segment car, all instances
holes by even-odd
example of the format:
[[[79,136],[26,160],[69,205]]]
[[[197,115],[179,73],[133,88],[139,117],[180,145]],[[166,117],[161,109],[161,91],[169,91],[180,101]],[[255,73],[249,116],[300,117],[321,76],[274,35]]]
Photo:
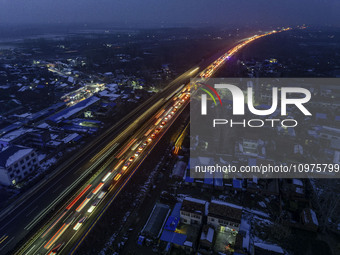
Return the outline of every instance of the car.
[[[76,230],[77,231],[82,225],[86,220],[87,218],[87,216],[83,217],[82,217],[73,228],[73,230]]]
[[[152,139],[150,141],[146,140],[145,142],[144,140],[143,146],[147,146],[150,142]]]
[[[153,139],[156,137],[156,133],[153,133],[149,136]]]
[[[150,137],[146,140],[149,142],[153,141],[152,140],[152,138]]]
[[[141,153],[142,152],[138,151],[133,155],[136,157],[138,157]]]
[[[135,157],[133,156],[132,155],[129,159],[130,163],[131,162],[133,161]]]
[[[138,151],[141,151],[146,147],[143,145],[138,147]]]
[[[61,250],[63,246],[65,243],[61,243],[59,244],[52,249],[48,254],[49,255],[53,255],[58,254]]]
[[[162,125],[164,126],[166,123],[166,121],[162,121],[161,124]]]
[[[100,199],[97,199],[91,206],[88,210],[87,212],[90,213],[92,213],[95,208],[96,208],[100,201]]]
[[[124,171],[130,166],[131,162],[127,161],[129,162],[126,162],[122,168],[122,171]]]

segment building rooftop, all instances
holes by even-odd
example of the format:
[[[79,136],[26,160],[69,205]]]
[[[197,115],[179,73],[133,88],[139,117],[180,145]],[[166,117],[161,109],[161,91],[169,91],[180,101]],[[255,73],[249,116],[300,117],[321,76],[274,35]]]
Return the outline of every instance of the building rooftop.
[[[5,168],[9,166],[26,155],[32,152],[33,150],[32,148],[28,148],[28,147],[13,145],[15,146],[10,146],[6,148],[2,151],[0,153],[0,167],[4,167]]]
[[[208,226],[209,225],[204,225],[202,231],[200,240],[205,240],[211,243],[213,242],[214,233],[214,229],[213,228]]]
[[[225,202],[216,200],[212,200],[210,204],[209,205],[209,214],[207,215],[211,216],[225,219],[230,220],[241,223],[242,209],[242,207],[240,206]]]
[[[57,113],[50,117],[48,119],[54,122],[59,122],[63,120],[67,119],[72,116],[76,114],[90,106],[100,100],[99,98],[95,96],[92,96],[76,104]]]
[[[159,203],[157,203],[154,207],[149,217],[147,222],[142,230],[142,234],[145,235],[155,238],[158,238],[161,232],[161,230],[169,213],[170,209],[169,206]]]
[[[187,236],[185,234],[173,232],[173,231],[164,230],[161,236],[160,240],[167,242],[173,243],[179,245],[183,245],[187,238]]]
[[[33,131],[33,129],[29,128],[21,128],[16,130],[15,130],[6,134],[1,137],[0,136],[0,140],[6,142],[10,142],[22,135],[29,132]]]
[[[183,202],[182,205],[181,210],[184,211],[188,212],[197,213],[204,215],[205,213],[205,209],[206,201],[189,197],[186,197]]]

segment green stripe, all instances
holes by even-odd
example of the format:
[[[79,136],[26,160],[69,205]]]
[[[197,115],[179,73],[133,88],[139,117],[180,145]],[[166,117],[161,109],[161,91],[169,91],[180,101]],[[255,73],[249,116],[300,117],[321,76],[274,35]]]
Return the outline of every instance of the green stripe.
[[[215,104],[216,105],[217,105],[216,101],[212,94],[207,90],[203,88],[199,88],[204,91],[208,94],[210,95],[210,96],[213,100]]]

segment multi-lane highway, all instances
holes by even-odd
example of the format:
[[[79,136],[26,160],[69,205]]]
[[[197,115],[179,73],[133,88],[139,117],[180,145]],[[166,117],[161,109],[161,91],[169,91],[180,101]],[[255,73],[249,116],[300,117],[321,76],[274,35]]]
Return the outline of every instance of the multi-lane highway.
[[[24,248],[19,254],[46,254],[56,251],[63,253],[69,253],[86,234],[89,228],[106,209],[145,158],[183,109],[189,100],[189,93],[186,87],[181,85],[173,97],[160,100],[166,102],[149,120],[142,123],[141,127],[126,141],[114,155],[110,164],[102,171],[98,172],[87,182],[83,186],[75,196],[62,206],[56,215],[52,218]],[[138,118],[135,125],[140,125]]]
[[[72,158],[63,164],[53,173],[48,176],[40,183],[11,206],[0,213],[0,254],[11,253],[14,247],[23,245],[19,242],[33,231],[34,233],[39,226],[40,221],[47,217],[48,219],[59,207],[60,203],[73,194],[88,177],[99,171],[103,171],[110,163],[111,157],[141,125],[152,116],[153,112],[157,111],[166,101],[164,99],[173,93],[182,84],[188,82],[189,78],[196,74],[198,69],[193,68],[180,76],[168,85],[163,91],[152,97],[138,107],[109,129],[102,134],[98,136],[94,142],[88,145]]]
[[[190,77],[194,76],[199,69],[193,68],[168,85],[164,90],[148,100],[116,125],[101,135],[97,142],[82,152],[77,158],[46,181],[24,201],[13,208],[0,220],[0,252],[5,254],[11,251],[18,242],[31,231],[35,232],[30,239],[24,243],[20,244],[16,254],[60,254],[73,253],[112,202],[156,144],[189,102],[189,84],[185,85]],[[255,40],[264,36],[283,31],[281,30],[255,36],[247,39],[230,50],[215,61],[198,75],[202,78],[210,78],[223,63],[245,46]]]

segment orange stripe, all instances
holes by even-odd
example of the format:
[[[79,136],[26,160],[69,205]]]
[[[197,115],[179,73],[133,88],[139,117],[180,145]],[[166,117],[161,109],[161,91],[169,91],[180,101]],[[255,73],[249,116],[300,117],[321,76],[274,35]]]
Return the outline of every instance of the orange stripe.
[[[152,129],[150,129],[143,135],[146,136],[147,136],[151,133]]]
[[[89,200],[87,197],[77,208],[76,211],[78,212],[86,205]]]
[[[91,192],[94,194],[96,194],[104,184],[105,183],[101,183]]]
[[[124,162],[123,158],[122,160],[120,160],[116,166],[115,166],[113,170],[115,170]]]
[[[159,118],[159,116],[166,110],[162,109],[155,117],[155,118]]]
[[[117,158],[120,158],[127,150],[131,145],[132,143],[136,141],[136,139],[132,139],[124,148],[124,150],[123,148],[119,154],[118,154]]]
[[[44,234],[42,237],[43,239],[47,233],[55,226],[66,213],[66,210],[54,223]]]
[[[49,243],[48,241],[44,247],[45,249],[49,249],[51,245],[56,241],[54,240],[56,236],[60,233],[60,230],[61,232],[66,224],[64,223],[62,226],[54,235],[49,241]]]
[[[84,194],[92,185],[90,184],[74,199],[66,208],[66,210],[68,210],[73,207],[73,206]]]

